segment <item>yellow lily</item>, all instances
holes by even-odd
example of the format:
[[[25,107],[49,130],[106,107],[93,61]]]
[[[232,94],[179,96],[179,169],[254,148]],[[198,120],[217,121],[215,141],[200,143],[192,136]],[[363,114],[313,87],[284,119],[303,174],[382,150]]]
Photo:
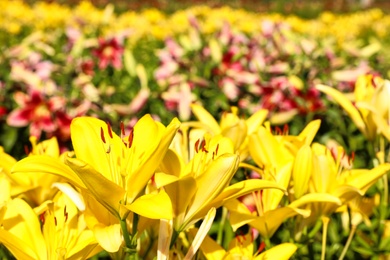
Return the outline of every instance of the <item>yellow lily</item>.
[[[259,172],[264,180],[273,180],[287,191],[293,171],[294,157],[299,155],[300,147],[304,147],[311,143],[319,127],[319,121],[313,121],[297,136],[275,136],[267,129],[263,126],[259,127],[258,131],[249,137],[250,142],[249,147],[250,154],[255,162],[262,170],[246,164],[241,164],[242,166]],[[264,238],[269,239],[275,233],[277,229],[286,219],[296,215],[308,216],[309,212],[295,207],[288,206],[284,207],[280,207],[280,202],[285,194],[279,190],[269,189],[258,193],[253,193],[252,197],[256,209],[254,214],[245,205],[237,200],[230,201],[225,205],[230,211],[230,221],[234,230],[246,224],[256,228]],[[301,181],[297,181],[297,186],[300,182]],[[303,184],[306,181],[302,180]]]
[[[305,144],[310,145],[314,138],[320,126],[320,120],[314,120],[307,125],[298,136],[284,135],[273,135],[270,130],[269,126],[259,126],[254,133],[249,136],[249,149],[250,155],[257,165],[261,168],[278,169],[276,168],[282,167],[286,164],[293,161],[300,148]]]
[[[312,163],[313,167],[308,167],[305,169],[312,172],[304,172],[301,174],[310,174],[311,178],[309,186],[310,193],[304,195],[298,200],[292,202],[289,206],[300,207],[304,205],[311,210],[311,215],[307,218],[301,220],[297,230],[297,237],[298,239],[304,226],[309,226],[319,219],[321,219],[323,223],[322,252],[321,259],[325,259],[327,231],[328,224],[330,220],[329,215],[336,211],[339,207],[346,204],[352,200],[362,196],[366,190],[382,176],[390,170],[390,164],[382,164],[372,170],[342,169],[341,162],[344,153],[341,147],[332,153],[326,146],[316,143],[312,144],[312,155],[307,158],[307,163]]]
[[[374,208],[378,205],[380,197],[378,193],[376,196],[369,198],[361,196],[357,197],[353,199],[346,205],[344,205],[338,209],[338,212],[341,212],[341,219],[345,230],[349,230],[349,235],[343,250],[338,259],[342,260],[347,252],[353,237],[357,229],[357,227],[363,220],[367,226],[371,226],[371,222],[369,218],[373,214]]]
[[[2,221],[2,227],[0,230],[0,240],[17,259],[43,259],[85,259],[91,257],[102,250],[98,245],[91,231],[87,229],[84,223],[83,216],[78,211],[76,207],[67,196],[59,192],[52,202],[48,204],[45,212],[38,217],[33,209],[24,201],[18,198],[8,201],[6,205],[6,211]]]
[[[71,126],[71,136],[76,158],[66,157],[65,164],[43,156],[23,159],[13,167],[13,172],[45,172],[61,176],[80,189],[86,203],[86,217],[88,225],[94,232],[97,239],[104,249],[109,252],[118,252],[122,243],[120,221],[124,222],[131,212],[153,219],[164,218],[168,219],[172,218],[171,205],[169,198],[164,191],[151,194],[143,194],[146,185],[152,177],[179,126],[179,122],[176,118],[166,127],[152,119],[151,115],[146,115],[139,120],[130,134],[126,136],[122,126],[121,137],[112,132],[110,125],[96,118],[80,117],[73,120]],[[122,232],[128,231],[122,227]]]
[[[253,239],[250,233],[246,235],[237,236],[234,240],[230,242],[229,247],[227,251],[207,235],[200,247],[207,260],[218,260],[223,259],[223,260],[246,259],[260,260],[271,259],[278,259],[282,260],[285,259],[289,259],[294,254],[298,247],[292,243],[284,243],[273,247],[261,253],[257,252],[254,253]],[[190,232],[192,236],[196,233],[196,229],[191,229]]]
[[[6,206],[7,202],[10,200],[11,196],[10,191],[11,187],[9,182],[5,175],[1,174],[0,173],[0,188],[2,192],[0,194],[0,223],[1,225],[7,207]]]
[[[37,206],[48,200],[52,199],[57,191],[50,186],[61,179],[57,176],[52,175],[42,172],[38,172],[31,174],[26,173],[18,174],[11,174],[11,168],[16,164],[17,160],[5,153],[0,146],[0,166],[10,181],[12,187],[11,190],[11,196],[14,197],[19,196],[23,198],[33,206]],[[38,143],[36,137],[30,137],[30,141],[32,145],[32,148],[28,156],[45,155],[54,158],[60,158],[60,151],[56,137]]]
[[[220,135],[212,137],[205,135],[204,139],[198,142],[194,149],[196,151],[193,158],[186,164],[183,159],[175,151],[171,150],[167,153],[160,168],[161,173],[156,173],[155,179],[157,186],[164,186],[165,190],[172,200],[174,218],[173,223],[174,230],[177,234],[186,229],[200,219],[204,217],[211,207],[220,207],[229,200],[236,198],[256,190],[272,188],[283,190],[284,189],[272,181],[258,180],[248,180],[236,183],[229,186],[230,181],[237,170],[239,159],[237,155],[233,154],[234,150],[231,140]]]
[[[216,208],[211,208],[206,215],[201,225],[194,236],[193,240],[191,244],[188,249],[187,254],[183,257],[183,249],[179,250],[174,248],[170,251],[170,244],[173,231],[172,221],[168,222],[164,220],[161,220],[159,236],[158,247],[157,259],[162,260],[168,259],[173,257],[178,254],[180,259],[188,260],[192,259],[195,255],[207,234],[211,227],[216,214]]]
[[[234,151],[238,151],[240,155],[242,161],[247,157],[248,153],[247,148],[248,140],[247,136],[255,132],[258,127],[264,122],[267,116],[268,110],[262,109],[253,114],[252,116],[245,120],[239,117],[238,112],[239,112],[237,107],[231,107],[231,112],[224,112],[219,123],[215,119],[210,113],[201,106],[196,104],[192,104],[191,107],[192,111],[200,123],[200,127],[213,135],[217,135],[220,134],[231,139],[233,143],[234,147]],[[198,126],[195,123],[194,126]]]
[[[310,174],[311,176],[309,187],[309,193],[302,196],[299,201],[295,201],[290,204],[299,207],[310,202],[311,216],[303,221],[307,224],[312,223],[321,216],[327,216],[334,212],[340,206],[347,203],[353,199],[362,196],[371,185],[375,183],[378,179],[390,170],[390,164],[382,164],[371,170],[365,169],[343,169],[340,165],[341,160],[345,153],[340,146],[337,153],[333,153],[326,147],[315,142],[312,146],[312,156],[307,158],[312,158],[312,162],[313,166],[310,173],[306,172],[301,174]]]
[[[306,217],[310,215],[310,211],[300,209],[291,205],[281,207],[280,203],[284,194],[276,190],[267,189],[260,192],[254,192],[250,195],[255,206],[255,211],[251,212],[246,205],[238,200],[234,200],[228,201],[224,206],[230,211],[230,222],[234,231],[243,225],[247,224],[256,229],[264,239],[270,239],[283,222],[287,219],[297,215],[301,215]],[[289,184],[291,173],[292,163],[288,163],[285,167],[281,168],[272,175],[268,174],[264,171],[263,177],[265,180],[274,179],[277,184],[287,190]]]
[[[354,97],[355,105],[348,99],[346,95],[331,87],[323,85],[317,85],[316,88],[320,91],[332,97],[348,114],[357,127],[365,136],[369,140],[374,140],[377,134],[381,134],[390,140],[389,112],[389,104],[388,99],[390,96],[390,82],[377,77],[375,78],[371,75],[365,75],[359,77],[355,85]],[[374,87],[373,82],[375,82],[376,87]]]
[[[390,80],[378,80],[378,83],[374,93],[371,104],[375,107],[375,112],[373,116],[373,119],[378,128],[378,131],[390,142],[390,101],[389,103],[390,97]]]

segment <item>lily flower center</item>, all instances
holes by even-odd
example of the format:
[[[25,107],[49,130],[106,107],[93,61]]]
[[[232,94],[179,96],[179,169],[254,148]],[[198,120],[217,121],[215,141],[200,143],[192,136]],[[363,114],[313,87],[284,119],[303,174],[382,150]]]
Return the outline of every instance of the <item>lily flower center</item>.
[[[68,218],[68,213],[65,205],[62,216],[58,215],[58,210],[56,213],[53,209],[54,205],[50,205],[48,210],[44,212],[39,216],[41,224],[43,235],[47,245],[48,245],[48,255],[49,255],[58,259],[65,259],[67,251],[67,244],[70,242],[71,228],[67,226],[69,225]]]
[[[125,135],[125,128],[123,122],[121,122],[120,127],[121,128],[120,141],[113,140],[118,137],[112,132],[111,124],[107,123],[107,132],[102,127],[100,130],[100,134],[102,142],[103,142],[107,160],[109,161],[110,168],[110,176],[112,181],[126,189],[126,182],[125,180],[134,163],[133,164],[134,159],[135,147],[133,147],[134,131],[133,127],[130,131],[129,135]]]

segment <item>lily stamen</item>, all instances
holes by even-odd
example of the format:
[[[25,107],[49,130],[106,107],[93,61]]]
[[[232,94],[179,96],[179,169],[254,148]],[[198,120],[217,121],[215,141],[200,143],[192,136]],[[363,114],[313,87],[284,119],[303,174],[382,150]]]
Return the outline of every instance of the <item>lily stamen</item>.
[[[65,221],[64,222],[66,223],[68,219],[68,212],[66,210],[66,205],[64,208],[64,213]]]
[[[198,139],[195,143],[194,147],[197,154],[199,151],[199,145],[200,139]]]
[[[100,130],[101,140],[102,140],[105,145],[106,143],[106,142],[103,129],[101,126]]]
[[[128,148],[131,148],[132,146],[133,141],[134,137],[134,133],[133,129],[134,128],[130,129],[130,133],[128,137]]]
[[[107,124],[108,132],[111,139],[113,138],[113,136],[111,126],[109,122],[105,123]]]

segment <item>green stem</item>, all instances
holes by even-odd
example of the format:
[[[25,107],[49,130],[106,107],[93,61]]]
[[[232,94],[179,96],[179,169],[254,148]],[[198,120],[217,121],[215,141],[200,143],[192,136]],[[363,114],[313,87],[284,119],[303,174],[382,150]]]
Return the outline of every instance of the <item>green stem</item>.
[[[345,256],[347,252],[353,237],[355,233],[357,227],[356,225],[352,225],[351,230],[348,237],[347,241],[339,258],[339,260],[343,260],[343,259]]]
[[[323,226],[322,243],[322,249],[321,256],[321,260],[325,260],[326,246],[327,239],[327,235],[328,225],[330,220],[329,217],[325,216],[322,217]]]
[[[137,232],[137,230],[139,219],[139,215],[135,213],[133,213],[133,221],[132,232],[132,236],[135,236]]]
[[[124,218],[120,220],[120,224],[122,232],[126,247],[124,249],[125,255],[126,253],[125,259],[134,260],[138,259],[137,252],[136,247],[137,249],[137,238],[136,240],[137,232],[137,228],[139,217],[136,213],[133,213],[133,222],[132,233],[131,237],[130,235],[127,228],[127,223],[126,221],[127,217]]]
[[[318,232],[321,228],[322,227],[322,223],[321,221],[317,221],[315,225],[311,231],[309,232],[308,236],[309,238],[313,238]]]
[[[222,212],[221,221],[220,221],[217,235],[217,239],[216,240],[219,245],[223,244],[222,243],[223,236],[223,232],[226,220],[228,210],[227,212],[227,210],[224,206],[222,209]]]
[[[122,230],[123,237],[125,242],[126,248],[131,248],[132,245],[129,233],[128,232],[127,228],[126,217],[125,219],[121,219],[120,221],[120,225]]]
[[[388,178],[387,173],[383,175],[383,203],[385,207],[386,208],[387,208],[388,202]]]

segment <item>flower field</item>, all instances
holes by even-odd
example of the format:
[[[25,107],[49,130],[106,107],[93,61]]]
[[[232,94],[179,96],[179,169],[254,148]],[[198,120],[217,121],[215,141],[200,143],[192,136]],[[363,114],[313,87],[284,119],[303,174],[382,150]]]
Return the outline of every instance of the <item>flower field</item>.
[[[118,12],[112,4],[100,9],[87,2],[72,7],[39,1],[31,6],[17,0],[0,1],[0,258],[6,259],[322,259],[390,259],[390,209],[389,205],[390,137],[390,15],[379,9],[340,14],[324,12],[314,19],[303,19],[292,15],[284,16],[274,13],[258,13],[227,7],[194,6],[168,14],[155,9]]]

